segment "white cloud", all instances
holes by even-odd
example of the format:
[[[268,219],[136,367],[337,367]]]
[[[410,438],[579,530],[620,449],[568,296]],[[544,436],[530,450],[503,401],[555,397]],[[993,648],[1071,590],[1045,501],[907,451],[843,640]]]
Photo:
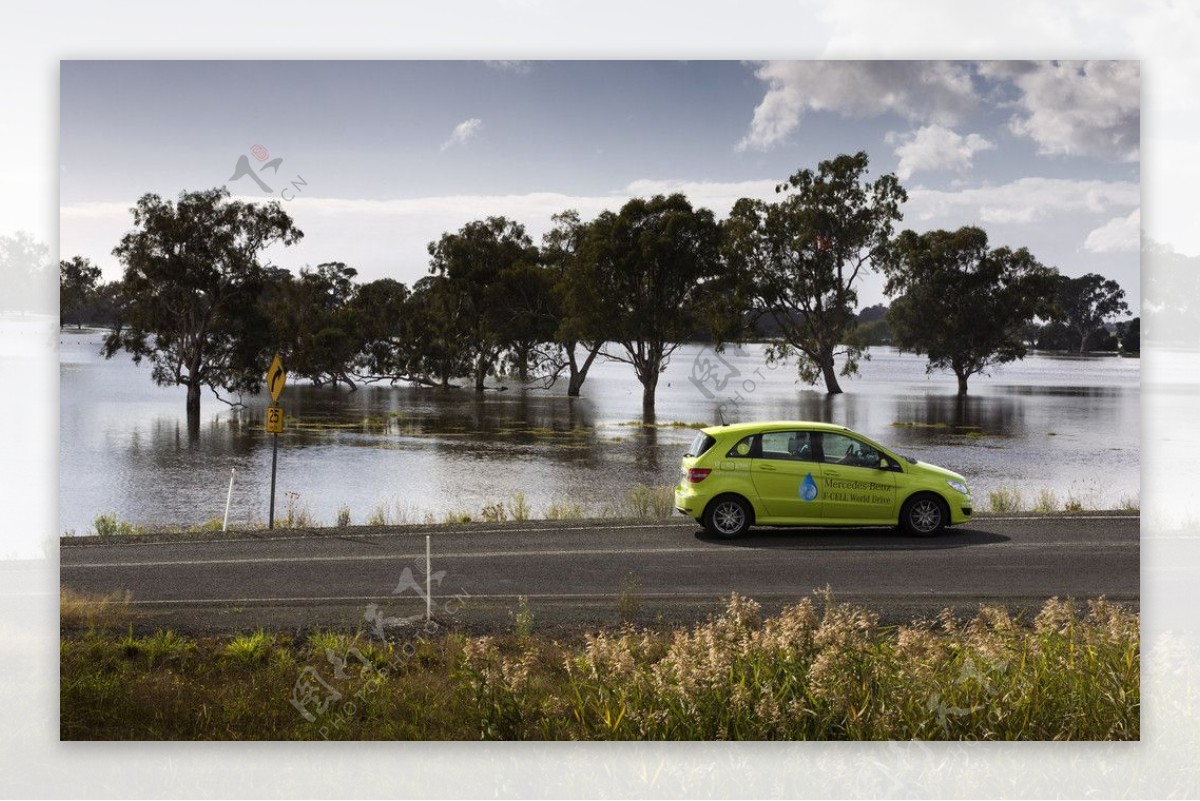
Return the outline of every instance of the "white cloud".
[[[1137,162],[1140,151],[1140,67],[1137,61],[1087,61],[1083,62],[1005,62],[981,65],[980,73],[993,77],[1011,79],[1020,91],[1019,112],[1012,117],[1009,127],[1016,135],[1028,137],[1037,143],[1040,153],[1048,155],[1096,156],[1114,161]]]
[[[533,66],[533,62],[528,60],[487,60],[483,63],[488,67],[495,70],[512,72],[521,75],[526,75],[532,72]]]
[[[950,129],[936,124],[922,127],[905,135],[889,133],[886,138],[888,144],[898,144],[894,152],[900,159],[897,175],[903,181],[920,171],[948,171],[965,172],[972,167],[974,154],[979,151],[995,149],[995,144],[974,132],[964,137]]]
[[[1140,250],[1141,241],[1140,228],[1140,207],[1124,217],[1116,217],[1089,233],[1084,243],[1084,249],[1095,253],[1118,252],[1136,252]]]
[[[459,145],[463,145],[477,136],[482,128],[483,122],[478,118],[470,118],[456,125],[450,137],[450,138],[442,144],[440,149],[444,151],[453,146]]]
[[[749,131],[736,146],[737,150],[765,150],[784,142],[798,127],[805,111],[837,111],[846,116],[867,117],[893,112],[909,120],[950,125],[977,102],[968,66],[960,63],[907,61],[771,61],[760,66],[755,75],[770,86],[755,110]]]
[[[909,201],[905,207],[906,222],[911,218],[922,221],[949,220],[955,226],[986,223],[1013,224],[1027,224],[1065,215],[1082,213],[1100,215],[1137,207],[1140,203],[1140,186],[1134,182],[1043,178],[1031,177],[1016,180],[1006,184],[948,191],[917,188],[909,191]]]

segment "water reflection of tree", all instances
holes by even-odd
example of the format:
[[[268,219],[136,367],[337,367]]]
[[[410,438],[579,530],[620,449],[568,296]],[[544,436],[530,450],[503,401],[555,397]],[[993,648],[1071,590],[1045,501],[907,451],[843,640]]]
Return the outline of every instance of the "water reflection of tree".
[[[944,436],[946,429],[963,434],[974,432],[997,436],[1014,436],[1024,427],[1024,407],[1020,401],[1002,396],[925,395],[920,397],[900,398],[897,403],[895,424],[902,428],[909,427],[915,432],[927,432],[928,436],[913,435],[922,439],[934,439]]]

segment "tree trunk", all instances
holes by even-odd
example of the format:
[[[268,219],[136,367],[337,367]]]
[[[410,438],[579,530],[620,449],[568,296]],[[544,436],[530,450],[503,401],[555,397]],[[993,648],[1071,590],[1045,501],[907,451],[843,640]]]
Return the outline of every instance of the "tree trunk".
[[[588,347],[588,355],[581,367],[577,362],[575,354],[575,349],[580,343],[572,342],[566,346],[570,371],[568,390],[568,397],[578,397],[589,370],[603,345],[598,343],[593,347]]]
[[[198,436],[200,428],[201,385],[197,382],[187,385],[186,411],[189,434],[194,437]]]
[[[840,394],[843,392],[838,381],[835,366],[832,356],[822,358],[821,367],[828,394]]]
[[[484,354],[480,354],[477,358],[475,368],[475,392],[485,392],[485,382],[488,363]]]
[[[643,415],[653,417],[655,410],[655,399],[656,389],[660,374],[659,365],[655,362],[647,365],[643,375],[639,376],[643,385]]]
[[[963,397],[967,395],[968,389],[968,382],[969,374],[961,373],[956,372],[956,375],[958,383],[958,391],[957,393],[959,397]]]

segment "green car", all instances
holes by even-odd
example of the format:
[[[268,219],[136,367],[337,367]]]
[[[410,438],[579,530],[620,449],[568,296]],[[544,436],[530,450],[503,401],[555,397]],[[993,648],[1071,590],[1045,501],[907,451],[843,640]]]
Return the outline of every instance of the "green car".
[[[843,426],[816,422],[783,421],[716,426],[700,430],[682,461],[680,482],[674,491],[677,511],[697,520],[713,535],[730,538],[742,535],[751,525],[774,526],[896,526],[913,535],[932,535],[946,526],[967,522],[972,512],[972,497],[964,478],[956,473],[900,455]]]

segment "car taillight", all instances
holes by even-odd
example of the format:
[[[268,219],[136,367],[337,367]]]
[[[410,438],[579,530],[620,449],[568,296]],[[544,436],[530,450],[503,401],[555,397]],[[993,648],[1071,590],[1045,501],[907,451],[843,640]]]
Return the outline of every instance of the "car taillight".
[[[704,480],[712,472],[711,469],[705,468],[689,468],[687,472],[687,481],[694,483],[698,483]]]

